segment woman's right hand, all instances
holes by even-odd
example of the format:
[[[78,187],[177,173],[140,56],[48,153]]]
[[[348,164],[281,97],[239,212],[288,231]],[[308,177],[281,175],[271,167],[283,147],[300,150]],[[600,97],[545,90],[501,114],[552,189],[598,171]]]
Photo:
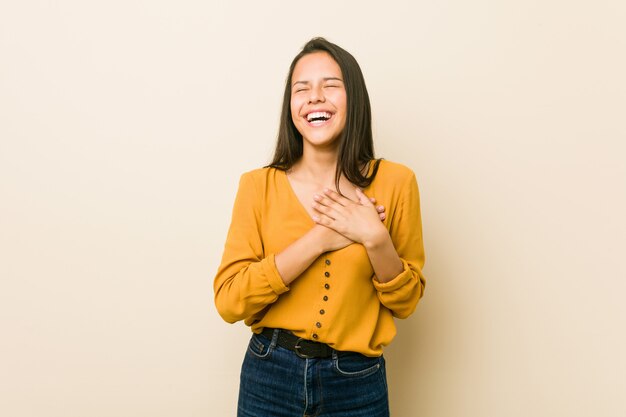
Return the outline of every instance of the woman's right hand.
[[[322,251],[324,253],[341,249],[355,242],[332,229],[322,225],[317,224],[311,229],[311,233],[314,234],[315,241],[319,244]]]

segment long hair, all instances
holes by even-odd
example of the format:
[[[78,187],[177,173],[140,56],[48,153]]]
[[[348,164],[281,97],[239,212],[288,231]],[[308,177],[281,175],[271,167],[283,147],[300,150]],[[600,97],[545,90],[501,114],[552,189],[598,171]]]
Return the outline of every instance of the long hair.
[[[273,159],[268,166],[283,170],[289,170],[303,155],[303,140],[302,136],[293,123],[290,105],[292,90],[292,75],[297,62],[305,55],[316,52],[326,52],[335,60],[341,70],[346,91],[347,107],[345,127],[337,139],[339,143],[338,160],[335,175],[335,183],[338,190],[341,173],[352,183],[360,187],[367,187],[373,180],[378,170],[380,160],[376,160],[371,175],[367,176],[370,161],[374,159],[374,150],[371,123],[371,110],[369,97],[362,72],[355,58],[347,51],[321,37],[316,37],[307,42],[300,53],[293,60],[290,66],[285,86],[277,143]],[[368,170],[362,169],[366,163]]]

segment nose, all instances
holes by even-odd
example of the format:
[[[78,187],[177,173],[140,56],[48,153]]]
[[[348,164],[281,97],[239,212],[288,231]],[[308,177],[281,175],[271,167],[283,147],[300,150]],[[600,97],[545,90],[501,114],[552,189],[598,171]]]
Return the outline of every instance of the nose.
[[[323,102],[324,100],[323,90],[321,86],[312,86],[309,91],[309,103]]]

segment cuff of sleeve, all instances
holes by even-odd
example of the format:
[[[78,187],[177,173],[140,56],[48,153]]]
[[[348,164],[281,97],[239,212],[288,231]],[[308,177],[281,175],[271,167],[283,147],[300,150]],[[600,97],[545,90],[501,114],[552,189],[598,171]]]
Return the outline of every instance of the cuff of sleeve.
[[[284,293],[288,291],[289,289],[285,284],[280,275],[276,267],[275,262],[275,254],[271,254],[265,258],[262,263],[263,271],[268,280],[270,286],[275,293],[279,295]]]
[[[397,290],[403,286],[413,278],[412,272],[406,260],[401,259],[403,266],[403,271],[401,272],[395,277],[389,281],[382,283],[375,278],[372,279],[373,284],[377,291],[382,292],[389,292]]]

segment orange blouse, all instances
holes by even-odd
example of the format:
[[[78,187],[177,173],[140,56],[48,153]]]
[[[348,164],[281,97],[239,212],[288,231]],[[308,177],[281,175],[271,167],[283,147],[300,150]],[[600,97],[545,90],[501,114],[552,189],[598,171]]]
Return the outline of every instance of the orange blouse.
[[[384,346],[389,344],[395,336],[396,330],[393,317],[406,318],[413,312],[424,291],[425,279],[421,271],[425,261],[422,232],[418,185],[414,174],[410,169],[400,164],[382,160],[376,177],[364,191],[367,196],[376,198],[378,205],[384,205],[386,210],[385,225],[403,265],[403,272],[384,284],[377,281],[365,248],[360,244],[354,243],[342,249],[326,253],[319,257],[297,278],[288,286],[284,284],[275,265],[274,256],[303,235],[315,224],[296,196],[284,171],[273,168],[261,168],[242,174],[221,264],[214,281],[215,301],[218,312],[226,322],[233,323],[242,319],[257,334],[265,327],[288,329],[300,337],[326,343],[337,350],[356,351],[368,356],[380,356]]]

